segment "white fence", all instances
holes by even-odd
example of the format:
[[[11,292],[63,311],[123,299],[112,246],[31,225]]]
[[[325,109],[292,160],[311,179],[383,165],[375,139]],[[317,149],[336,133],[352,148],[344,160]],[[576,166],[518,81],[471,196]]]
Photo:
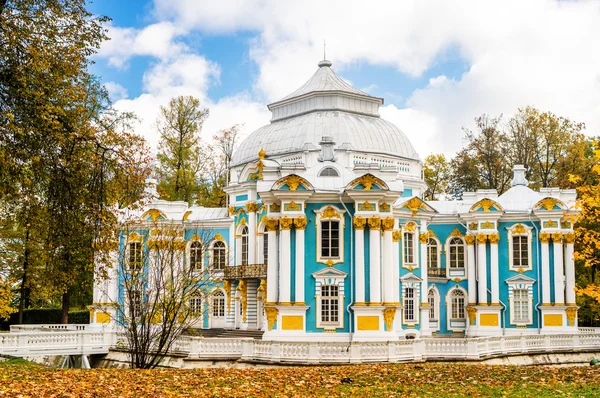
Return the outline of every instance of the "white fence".
[[[23,332],[0,334],[0,354],[16,356],[59,355],[77,355],[104,354],[108,352],[113,343],[113,333],[85,331],[67,331],[41,332],[38,331],[34,332]]]

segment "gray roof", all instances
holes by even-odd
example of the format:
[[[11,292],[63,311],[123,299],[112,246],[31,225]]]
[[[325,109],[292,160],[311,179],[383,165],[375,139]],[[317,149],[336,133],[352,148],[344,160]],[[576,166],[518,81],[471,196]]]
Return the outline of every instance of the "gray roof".
[[[340,111],[319,111],[273,122],[256,130],[243,142],[235,153],[232,160],[233,165],[243,164],[257,158],[257,154],[261,148],[265,151],[268,157],[298,152],[302,152],[306,143],[318,143],[323,136],[331,136],[336,144],[335,148],[352,146],[354,150],[363,152],[383,154],[418,160],[418,155],[409,140],[401,130],[391,123],[381,118]]]

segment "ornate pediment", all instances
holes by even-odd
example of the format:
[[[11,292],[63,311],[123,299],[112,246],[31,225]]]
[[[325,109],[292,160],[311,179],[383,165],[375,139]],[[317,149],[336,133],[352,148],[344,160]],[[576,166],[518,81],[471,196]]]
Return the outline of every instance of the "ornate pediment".
[[[406,209],[411,211],[414,217],[420,211],[437,213],[437,211],[426,203],[421,199],[415,196],[402,203],[400,206],[400,208]]]
[[[295,174],[291,174],[284,177],[275,182],[272,188],[274,190],[280,190],[287,191],[285,190],[294,191],[299,191],[314,190],[313,186],[307,180],[302,177]]]
[[[347,273],[335,268],[328,267],[318,271],[311,275],[315,278],[345,278],[347,275]]]
[[[389,189],[387,185],[384,181],[379,178],[369,173],[355,179],[347,185],[347,189],[356,190],[368,191],[377,190],[387,190]]]
[[[422,279],[411,272],[408,273],[400,278],[400,279],[403,283],[414,282],[422,282]]]
[[[532,278],[522,274],[519,274],[505,280],[506,284],[532,284],[536,282],[536,280]]]
[[[493,200],[488,198],[485,198],[477,202],[471,207],[470,212],[474,212],[481,211],[485,212],[496,211],[503,211],[503,209],[501,205],[497,202]]]
[[[550,197],[546,197],[536,203],[533,207],[534,210],[544,210],[548,211],[557,210],[566,210],[567,206],[561,201],[555,198]]]

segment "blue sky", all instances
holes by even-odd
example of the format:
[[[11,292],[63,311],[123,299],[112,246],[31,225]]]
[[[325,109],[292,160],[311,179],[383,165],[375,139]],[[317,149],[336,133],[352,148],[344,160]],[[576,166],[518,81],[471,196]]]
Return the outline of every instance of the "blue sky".
[[[474,117],[482,113],[511,115],[518,107],[532,105],[587,123],[590,134],[597,134],[600,123],[600,56],[593,50],[600,37],[600,3],[592,1],[562,3],[551,0],[533,0],[526,5],[516,0],[481,2],[470,0],[449,3],[439,0],[429,2],[381,0],[370,3],[357,0],[332,0],[297,2],[270,0],[168,0],[131,1],[103,0],[90,5],[91,12],[112,17],[109,34],[112,38],[95,58],[93,70],[107,85],[117,108],[136,111],[143,120],[137,130],[155,146],[158,137],[151,126],[160,106],[177,94],[196,95],[212,112],[204,127],[206,140],[219,129],[242,122],[244,135],[267,123],[270,117],[265,105],[293,91],[311,76],[322,56],[323,39],[327,39],[327,52],[335,71],[355,87],[386,100],[380,115],[400,126],[423,157],[432,152],[452,153],[461,147],[462,126],[470,126]]]

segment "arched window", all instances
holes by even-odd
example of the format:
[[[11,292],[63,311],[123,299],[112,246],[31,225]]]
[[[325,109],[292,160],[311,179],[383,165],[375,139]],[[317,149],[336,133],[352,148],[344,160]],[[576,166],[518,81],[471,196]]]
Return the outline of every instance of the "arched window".
[[[217,318],[226,316],[225,315],[225,296],[223,292],[219,290],[219,291],[215,292],[212,297],[212,313],[213,317],[217,317]]]
[[[214,241],[212,248],[213,266],[212,264],[214,270],[223,270],[226,264],[226,247],[224,242],[220,241]]]
[[[195,241],[190,244],[189,262],[191,270],[196,271],[201,270],[202,266],[202,246],[200,242]]]
[[[337,220],[326,220],[321,222],[321,258],[340,258],[340,222]]]
[[[247,265],[248,263],[248,252],[249,244],[248,227],[244,226],[242,230],[241,237],[241,247],[242,255],[241,262],[242,260],[242,265]]]
[[[429,319],[432,320],[437,320],[439,311],[438,307],[438,303],[436,291],[433,289],[429,289],[428,294],[429,314]]]
[[[330,167],[326,167],[322,169],[319,174],[319,177],[339,177],[339,172],[334,168]]]
[[[452,269],[465,269],[465,248],[463,240],[459,238],[455,237],[450,240],[449,247],[449,267]]]
[[[460,320],[465,319],[465,292],[459,289],[456,289],[451,292],[450,297],[450,301],[451,309],[450,314],[451,320]]]
[[[439,263],[438,248],[439,246],[437,240],[433,238],[429,238],[427,244],[427,253],[428,269],[439,269]]]

